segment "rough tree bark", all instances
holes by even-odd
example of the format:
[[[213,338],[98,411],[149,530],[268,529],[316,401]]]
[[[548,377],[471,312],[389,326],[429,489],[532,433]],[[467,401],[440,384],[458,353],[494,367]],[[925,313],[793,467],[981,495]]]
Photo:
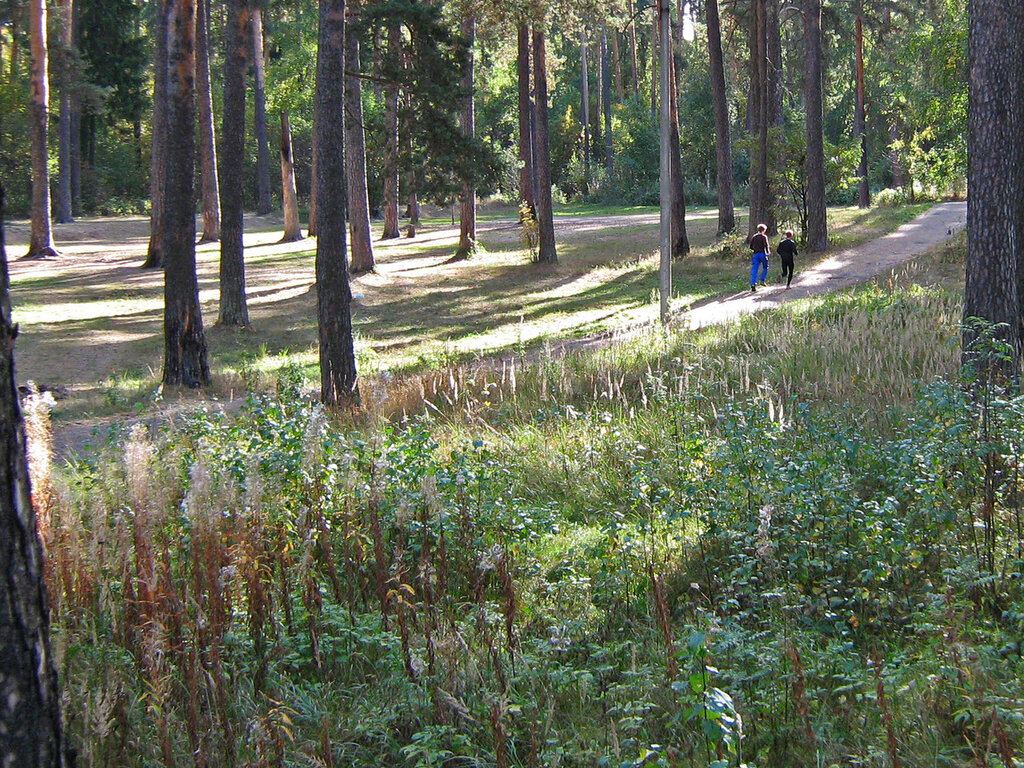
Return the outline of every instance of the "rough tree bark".
[[[468,59],[463,79],[464,99],[463,109],[460,118],[460,129],[470,139],[475,138],[475,79],[473,46],[475,42],[476,28],[475,16],[467,15],[462,24],[461,33],[470,46]],[[471,184],[466,182],[463,186],[460,210],[460,236],[455,258],[468,258],[476,249],[476,188]]]
[[[397,85],[388,85],[386,89],[385,102],[385,147],[384,180],[384,230],[381,239],[392,239],[400,236],[398,207],[399,201],[399,89]],[[401,31],[396,22],[388,28],[388,48],[387,55],[392,62],[399,61],[401,44]]]
[[[346,189],[344,151],[344,98],[345,0],[320,0],[314,127],[317,137],[317,173],[315,181],[319,201],[316,270],[321,378],[321,400],[328,405],[357,405],[359,398],[351,321],[351,296],[346,254]]]
[[[532,33],[533,45],[534,84],[536,99],[535,109],[536,115],[534,130],[534,167],[536,178],[536,216],[539,234],[539,249],[538,260],[542,263],[557,263],[557,255],[554,233],[551,184],[551,165],[550,156],[545,33],[539,22],[534,28]]]
[[[53,214],[55,223],[69,223],[73,221],[71,174],[72,116],[72,100],[69,74],[65,73],[60,88],[60,109],[58,123],[58,179],[53,191]],[[73,47],[73,32],[74,0],[59,0],[59,38],[62,49],[69,53]]]
[[[965,321],[963,359],[982,379],[995,375],[1005,381],[1018,380],[1022,341],[1021,320],[1022,272],[1020,246],[1024,232],[1024,133],[1020,132],[1024,113],[1024,44],[1019,32],[1024,26],[1024,7],[1016,0],[973,0],[969,5],[969,48],[968,169],[967,258],[964,310],[964,321],[975,318],[994,324],[994,333],[1006,343],[1010,353],[1006,358],[974,345],[983,329]]]
[[[664,60],[668,62],[670,82],[670,138],[672,231],[672,259],[682,259],[691,252],[686,228],[685,183],[681,160],[678,102],[675,57],[671,49]],[[671,46],[672,35],[662,35],[662,40],[668,40]]]
[[[32,56],[31,99],[29,107],[31,142],[32,176],[32,190],[30,244],[26,258],[48,258],[60,256],[52,239],[48,157],[49,85],[47,41],[47,17],[46,0],[32,0],[29,10],[30,24],[30,40]]]
[[[607,41],[607,29],[602,27],[601,41],[600,45],[601,51],[602,108],[603,112],[604,130],[605,166],[608,182],[612,179],[614,171],[614,159],[613,140],[611,124],[611,87],[608,46]]]
[[[4,755],[4,764],[28,768],[62,768],[70,762],[65,755],[60,708],[60,691],[50,646],[49,607],[44,578],[44,557],[31,500],[24,428],[19,402],[14,366],[14,350],[17,328],[12,322],[7,262],[2,229],[3,193],[0,189],[0,585],[0,718],[0,755]]]
[[[254,2],[251,6],[251,16],[254,111],[254,130],[257,146],[257,215],[268,215],[273,209],[270,174],[270,157],[265,90],[265,64],[262,17],[260,6]]]
[[[205,337],[199,303],[195,256],[195,204],[193,194],[195,146],[195,109],[194,105],[196,0],[168,0],[168,31],[167,128],[166,157],[168,165],[174,172],[167,175],[165,190],[165,226],[162,245],[165,261],[164,300],[164,322],[165,350],[163,380],[166,385],[205,386],[210,380]]]
[[[712,85],[712,95],[716,134],[716,172],[718,199],[718,234],[721,235],[732,231],[735,227],[732,161],[729,113],[721,36],[721,27],[717,0],[705,0],[708,42]]]
[[[150,205],[150,237],[147,255],[142,267],[152,269],[163,268],[164,256],[161,249],[163,244],[165,224],[164,211],[164,190],[166,177],[167,159],[166,154],[167,128],[168,30],[168,0],[155,0],[155,18],[153,106],[151,126]]]
[[[345,76],[346,163],[348,190],[351,264],[350,268],[353,275],[372,271],[375,266],[371,234],[367,182],[365,139],[363,122],[362,91],[361,79],[353,76]],[[345,39],[346,53],[346,72],[357,73],[361,70],[359,36],[347,30]],[[348,2],[349,19],[358,17],[360,6],[359,0]]]
[[[807,180],[807,214],[808,218],[806,235],[809,252],[821,252],[828,248],[828,240],[825,189],[823,132],[822,59],[821,23],[822,5],[821,0],[804,0],[804,26],[806,53],[805,86],[804,96],[806,123],[806,141],[805,172]]]
[[[863,44],[863,7],[860,3],[855,20],[855,73],[856,81],[855,94],[854,137],[860,145],[860,156],[858,170],[859,181],[858,186],[858,205],[862,208],[870,207],[870,191],[868,177],[867,148],[867,140],[865,128],[866,116]]]
[[[251,34],[251,18],[247,0],[228,0],[225,46],[223,113],[223,129],[221,139],[220,197],[221,215],[221,235],[219,277],[220,299],[218,325],[248,327],[249,323],[245,288],[243,191],[244,187],[246,74]]]
[[[216,140],[210,73],[209,38],[210,18],[209,0],[198,0],[197,5],[198,14],[196,24],[196,94],[198,107],[202,196],[202,209],[203,231],[200,242],[214,242],[220,239],[220,210]]]
[[[531,98],[530,36],[527,24],[519,24],[517,31],[518,48],[517,63],[518,95],[520,182],[520,192],[521,204],[530,210],[532,216],[536,216],[536,206],[534,176],[534,153],[532,133],[533,113],[533,106]]]
[[[280,118],[281,125],[280,144],[280,158],[282,182],[282,196],[284,219],[284,231],[281,242],[294,242],[303,239],[299,218],[298,204],[292,150],[292,142],[289,115],[286,111],[282,111]]]

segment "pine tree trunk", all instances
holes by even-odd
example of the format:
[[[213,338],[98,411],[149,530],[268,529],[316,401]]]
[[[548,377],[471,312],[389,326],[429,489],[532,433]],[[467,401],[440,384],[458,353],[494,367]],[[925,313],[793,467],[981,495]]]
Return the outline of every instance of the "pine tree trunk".
[[[858,168],[859,183],[858,188],[858,205],[862,208],[870,208],[870,192],[868,176],[867,147],[867,139],[865,130],[866,116],[865,93],[865,79],[863,49],[863,24],[862,9],[859,8],[855,20],[855,37],[856,77],[854,131],[854,137],[860,145],[860,158]]]
[[[317,230],[316,224],[317,218],[317,189],[315,182],[311,183],[309,205],[309,212],[307,232],[309,237],[315,237]],[[312,145],[311,179],[315,181],[317,172],[317,137],[315,129],[313,132]]]
[[[783,86],[782,51],[780,29],[780,0],[766,0],[765,8],[766,12],[765,41],[767,59],[765,63],[766,91],[765,101],[764,158],[765,178],[764,195],[764,214],[763,221],[768,225],[768,235],[776,235],[778,231],[777,210],[778,205],[777,192],[771,176],[772,172],[773,140],[772,131],[783,126]]]
[[[196,90],[199,124],[200,158],[202,189],[202,208],[203,230],[200,242],[214,242],[220,239],[220,210],[216,142],[210,72],[209,37],[210,17],[209,0],[198,0],[197,5],[198,14],[196,24]]]
[[[669,43],[670,12],[667,0],[657,0],[653,8],[656,22],[652,39],[652,52],[655,39],[660,39],[660,78],[658,90],[660,95],[659,136],[660,243],[659,266],[659,289],[660,319],[663,325],[668,322],[670,312],[672,260],[671,256],[672,236],[672,159],[671,136],[671,92],[672,88]]]
[[[72,140],[71,101],[71,91],[68,82],[70,76],[66,74],[60,91],[60,110],[58,122],[58,176],[53,195],[53,212],[55,224],[73,222],[71,184],[71,144]],[[73,0],[60,0],[60,42],[64,51],[71,52],[73,45],[73,19],[74,13]]]
[[[81,107],[80,98],[74,93],[71,98],[70,117],[70,133],[69,170],[73,215],[81,215],[82,205],[81,164],[82,160],[81,151]]]
[[[164,198],[167,163],[166,149],[167,133],[168,26],[168,0],[155,0],[155,12],[153,109],[151,124],[150,205],[150,237],[147,255],[142,267],[153,269],[163,268],[165,260],[162,250],[165,229]]]
[[[460,119],[460,127],[465,136],[471,139],[475,139],[475,85],[474,48],[476,35],[476,18],[470,15],[463,20],[461,32],[470,46],[468,59],[463,80],[464,104]],[[467,182],[463,187],[460,211],[460,236],[455,258],[468,258],[476,249],[476,188]]]
[[[652,120],[656,120],[659,112],[659,86],[658,82],[659,70],[658,66],[661,54],[661,41],[659,33],[659,17],[658,2],[651,4],[652,16],[650,52],[650,109]]]
[[[537,221],[539,232],[539,251],[538,260],[542,263],[557,263],[557,256],[554,233],[551,185],[551,168],[549,140],[548,99],[545,34],[543,29],[539,24],[533,28],[533,48],[534,84],[536,97],[535,144],[535,151],[534,155],[537,190],[536,197]]]
[[[634,13],[634,5],[633,0],[627,0],[627,12],[629,19],[629,41],[631,68],[632,85],[632,97],[635,98],[639,95],[640,82],[638,62],[637,43],[636,27]]]
[[[718,199],[718,234],[722,235],[732,231],[735,227],[732,161],[729,113],[721,37],[721,28],[717,0],[705,0],[705,5],[707,20],[707,29],[716,135],[716,172]]]
[[[670,146],[672,197],[671,201],[672,215],[672,259],[682,259],[691,251],[686,227],[685,182],[681,160],[678,104],[675,56],[670,52],[665,59],[668,63],[670,70]],[[671,34],[667,37],[671,41]]]
[[[517,32],[518,46],[517,65],[518,95],[520,180],[520,192],[521,204],[530,210],[532,215],[536,216],[536,204],[534,178],[534,153],[532,133],[533,109],[531,94],[530,42],[529,29],[526,24],[519,24]]]
[[[273,209],[270,173],[270,157],[265,90],[265,65],[262,14],[259,4],[253,2],[251,6],[252,32],[253,94],[254,98],[254,131],[257,147],[257,200],[256,211],[257,215],[268,215]]]
[[[346,249],[346,180],[344,152],[344,97],[345,0],[320,0],[314,128],[317,135],[317,173],[315,181],[318,199],[324,203],[318,212],[318,233],[316,259],[316,273],[321,379],[321,400],[328,405],[356,406],[359,398],[351,321],[351,298]]]
[[[292,139],[288,111],[283,111],[281,115],[280,158],[282,182],[282,196],[284,219],[284,232],[281,242],[291,242],[302,240],[303,236],[300,225],[294,166],[292,154]]]
[[[0,568],[3,572],[0,581],[0,710],[0,752],[6,765],[28,768],[62,768],[69,763],[65,755],[60,707],[60,691],[50,643],[50,619],[47,593],[44,581],[44,555],[37,531],[36,517],[31,501],[24,426],[20,409],[14,366],[14,350],[17,327],[12,323],[7,261],[3,240],[3,193],[0,189]]]
[[[363,117],[361,78],[347,76],[345,80],[346,154],[349,212],[349,225],[351,237],[351,273],[358,274],[372,271],[375,266],[371,234],[367,184],[366,157]],[[359,37],[350,31],[346,31],[346,71],[358,73],[361,67]],[[360,10],[359,0],[354,0],[348,4],[350,18],[357,18]]]
[[[29,11],[30,17],[30,39],[32,55],[31,98],[29,107],[31,142],[32,176],[32,191],[30,243],[27,258],[49,258],[59,256],[52,240],[48,158],[49,85],[47,41],[47,17],[46,0],[31,0]]]
[[[399,237],[399,187],[400,183],[399,172],[399,90],[397,85],[388,85],[386,89],[385,102],[385,133],[384,194],[384,230],[381,239],[391,239]],[[387,55],[392,62],[396,61],[400,58],[401,36],[400,29],[396,22],[388,30],[388,50]]]
[[[613,30],[611,35],[612,45],[612,51],[614,67],[616,92],[616,100],[620,105],[624,100],[624,89],[619,38],[618,32]]]
[[[175,170],[167,176],[165,194],[165,227],[162,250],[165,258],[164,320],[165,350],[163,381],[166,385],[205,386],[210,380],[204,331],[199,302],[195,255],[195,204],[193,195],[195,144],[195,111],[194,102],[196,11],[196,0],[169,0],[168,26],[167,135],[166,154],[168,167]]]
[[[582,31],[580,47],[581,53],[581,100],[582,106],[581,113],[583,132],[584,191],[589,193],[589,183],[591,176],[590,166],[591,158],[591,131],[589,71],[588,53],[587,49],[586,32]]]
[[[807,148],[805,162],[805,172],[807,180],[807,200],[808,230],[805,234],[807,239],[809,252],[820,252],[827,249],[828,241],[825,191],[823,131],[823,111],[822,80],[823,75],[821,29],[821,0],[804,0],[804,24],[806,51],[805,94]]]
[[[971,159],[968,173],[967,258],[964,312],[963,363],[973,368],[982,384],[993,375],[1004,382],[1019,380],[1021,352],[1022,270],[1019,244],[1024,236],[1024,133],[1020,132],[1024,113],[1024,45],[1019,31],[1024,27],[1024,8],[1015,0],[973,0],[969,5],[969,48],[970,54],[968,128],[968,155]],[[973,345],[985,331],[968,322],[973,317],[994,325],[990,330],[1007,344],[1009,354],[1004,357],[985,347],[976,349]]]
[[[611,120],[611,87],[609,57],[606,28],[602,28],[601,41],[602,104],[604,125],[605,168],[607,181],[611,182],[614,171],[614,156]]]
[[[775,225],[771,211],[768,176],[769,168],[769,96],[766,24],[767,0],[754,0],[755,8],[752,31],[751,50],[751,86],[749,107],[752,139],[755,143],[751,158],[749,236],[755,232],[759,223],[764,223],[770,232],[774,231]]]
[[[223,127],[221,138],[220,196],[221,228],[219,279],[220,297],[218,325],[245,327],[249,325],[245,284],[244,245],[244,187],[246,92],[246,79],[250,42],[252,38],[250,11],[246,0],[228,0],[225,34],[226,45],[224,66]]]

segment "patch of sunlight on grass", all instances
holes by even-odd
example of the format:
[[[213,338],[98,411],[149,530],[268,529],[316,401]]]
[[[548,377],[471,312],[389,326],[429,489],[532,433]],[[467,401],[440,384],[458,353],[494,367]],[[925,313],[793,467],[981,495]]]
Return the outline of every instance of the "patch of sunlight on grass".
[[[127,298],[72,302],[40,304],[25,304],[15,305],[13,312],[14,321],[23,325],[52,324],[85,321],[136,314],[162,312],[163,308],[162,297],[155,296],[143,298]]]

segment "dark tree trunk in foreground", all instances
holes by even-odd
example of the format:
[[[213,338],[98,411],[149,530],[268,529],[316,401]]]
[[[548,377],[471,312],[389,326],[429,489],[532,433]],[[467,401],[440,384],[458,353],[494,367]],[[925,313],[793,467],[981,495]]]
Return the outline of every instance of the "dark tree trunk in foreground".
[[[535,215],[536,207],[534,177],[534,156],[532,132],[532,119],[533,107],[531,97],[530,39],[528,25],[520,24],[517,31],[518,50],[517,63],[519,118],[520,199],[522,204]]]
[[[1017,0],[972,0],[969,6],[969,41],[970,61],[968,125],[968,248],[964,311],[965,321],[975,317],[996,325],[993,332],[1009,346],[1009,359],[1003,360],[983,348],[974,349],[981,329],[965,322],[963,359],[982,376],[994,372],[1005,380],[1018,379],[1022,340],[1021,323],[1021,242],[1024,235],[1024,133],[1020,130],[1024,112],[1024,45],[1019,31],[1024,27],[1024,9]]]
[[[716,172],[718,199],[718,235],[733,231],[735,225],[731,140],[729,114],[721,37],[721,29],[717,0],[705,0],[709,52],[712,86],[712,94],[716,131]]]
[[[7,263],[2,230],[3,193],[0,189],[0,585],[0,707],[0,751],[5,764],[27,768],[61,768],[66,765],[60,710],[60,692],[50,646],[49,608],[44,576],[44,558],[31,499],[26,454],[26,441],[19,403],[14,366],[14,350],[17,327],[12,323]]]
[[[823,130],[822,59],[821,24],[822,0],[804,0],[804,25],[806,52],[805,88],[806,124],[806,146],[805,169],[807,181],[807,214],[808,218],[806,235],[809,252],[820,252],[828,248],[827,220],[825,193]]]
[[[392,239],[400,236],[398,207],[399,201],[399,90],[397,85],[387,85],[385,99],[385,128],[384,197],[384,230],[381,239]],[[400,60],[401,32],[396,22],[388,30],[388,46],[387,55],[392,62]]]
[[[205,338],[199,303],[195,256],[195,207],[193,195],[195,143],[195,114],[194,101],[196,0],[169,0],[168,29],[167,136],[166,153],[168,167],[175,170],[167,175],[165,193],[165,229],[162,248],[165,260],[164,318],[165,350],[163,381],[167,385],[206,386],[210,379]]]
[[[538,25],[533,28],[533,56],[536,105],[534,160],[537,187],[536,196],[536,215],[539,233],[539,249],[538,260],[542,263],[557,263],[557,256],[554,233],[551,185],[551,168],[549,138],[548,101],[545,34],[543,28]]]
[[[257,145],[257,205],[256,212],[259,216],[268,214],[274,209],[271,196],[270,157],[265,90],[265,65],[261,6],[253,2],[250,6],[251,12],[254,113],[254,132]]]
[[[30,21],[30,39],[32,56],[31,99],[29,107],[31,142],[32,176],[31,230],[29,250],[26,256],[30,258],[46,258],[59,256],[52,239],[48,159],[49,83],[48,69],[46,0],[31,0],[29,11]]]
[[[863,15],[861,6],[858,10],[855,20],[855,73],[856,81],[854,127],[854,137],[860,145],[860,158],[858,168],[859,181],[858,186],[858,205],[862,208],[870,207],[870,192],[868,176],[867,149],[867,139],[865,129],[866,117],[863,45]]]
[[[196,83],[198,108],[202,193],[202,209],[203,231],[200,242],[214,242],[220,239],[220,209],[216,141],[210,73],[209,38],[209,0],[197,0],[196,53],[197,61]]]
[[[150,237],[147,255],[142,267],[154,269],[162,268],[164,264],[163,244],[165,223],[164,210],[164,192],[167,164],[166,150],[167,136],[167,117],[168,39],[168,0],[155,0],[155,18],[153,106],[151,126],[150,205]]]
[[[678,105],[675,56],[670,51],[666,58],[670,71],[670,133],[671,177],[672,193],[671,197],[672,217],[672,259],[682,259],[691,252],[686,228],[685,189],[685,181],[681,161]],[[671,35],[662,35],[662,39],[671,41]]]
[[[315,181],[319,201],[316,264],[322,401],[329,405],[357,405],[359,399],[351,322],[351,296],[346,259],[346,189],[344,151],[344,66],[345,0],[320,0],[319,29],[314,125],[317,136],[317,173]]]
[[[292,242],[304,239],[300,226],[294,166],[292,154],[292,139],[288,112],[281,112],[280,158],[282,182],[282,198],[284,217],[284,232],[281,242]]]
[[[245,327],[249,325],[246,299],[243,237],[244,233],[243,191],[244,187],[246,74],[251,33],[250,13],[246,0],[228,0],[225,36],[226,43],[224,72],[223,129],[221,138],[220,197],[221,219],[220,269],[219,276],[220,300],[218,324]]]
[[[345,115],[346,167],[348,178],[349,228],[351,239],[351,273],[358,274],[372,271],[375,266],[371,234],[367,182],[365,139],[363,123],[362,92],[361,78],[345,76]],[[346,72],[360,72],[360,47],[358,34],[346,34]],[[348,2],[348,11],[351,18],[357,17],[359,12],[359,1]]]
[[[65,74],[64,81],[60,89],[60,109],[58,121],[58,179],[53,191],[53,215],[55,223],[68,223],[73,222],[71,180],[72,106],[71,90],[68,83],[69,75]],[[60,10],[59,26],[61,47],[69,53],[73,46],[73,0],[60,0],[59,6]]]
[[[462,85],[464,92],[463,96],[465,100],[460,118],[460,129],[470,139],[475,138],[475,80],[473,50],[476,28],[474,16],[468,16],[462,23],[461,34],[468,42],[470,50]],[[476,188],[472,185],[466,182],[463,186],[460,210],[460,236],[455,258],[469,258],[476,248]]]

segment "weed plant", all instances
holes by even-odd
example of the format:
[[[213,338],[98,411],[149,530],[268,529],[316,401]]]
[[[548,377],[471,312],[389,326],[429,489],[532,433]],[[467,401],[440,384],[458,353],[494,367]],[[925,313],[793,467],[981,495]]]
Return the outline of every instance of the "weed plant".
[[[376,426],[338,423],[286,378],[277,394],[251,398],[238,416],[199,415],[154,435],[136,426],[121,443],[60,473],[40,498],[67,723],[81,760],[94,766],[588,766],[1015,765],[1022,737],[1023,525],[1020,476],[1024,400],[993,390],[972,398],[956,379],[956,300],[940,291],[892,291],[876,287],[697,335],[651,336],[599,353],[435,372],[379,392]]]

